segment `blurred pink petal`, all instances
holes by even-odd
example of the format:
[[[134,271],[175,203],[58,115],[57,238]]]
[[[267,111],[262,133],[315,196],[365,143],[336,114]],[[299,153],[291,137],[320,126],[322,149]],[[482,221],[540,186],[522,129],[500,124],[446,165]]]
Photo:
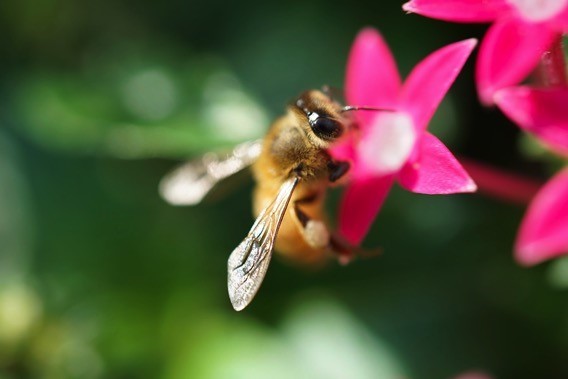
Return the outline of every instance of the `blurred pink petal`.
[[[356,155],[355,146],[357,142],[355,133],[350,131],[339,141],[332,146],[329,151],[334,159],[341,161],[347,161],[351,162],[356,159]]]
[[[568,169],[564,169],[547,183],[540,191],[529,206],[522,222],[516,243],[516,258],[519,263],[526,265],[533,265],[548,259],[568,253]]]
[[[550,20],[551,25],[553,25],[559,32],[564,33],[568,33],[568,1],[566,1],[566,5],[564,10]]]
[[[526,77],[536,66],[540,58],[558,35],[544,23],[529,23],[517,18],[510,17],[498,20],[489,29],[481,44],[477,63],[476,72],[478,90],[481,101],[487,105],[493,104],[493,95],[498,90],[518,83]]]
[[[378,31],[371,28],[366,28],[359,33],[350,52],[346,71],[345,94],[348,105],[361,106],[373,106],[387,108],[395,108],[401,85],[401,80],[393,56]],[[375,112],[361,111],[356,113],[357,118],[364,127],[374,115]]]
[[[350,243],[356,246],[360,244],[370,228],[384,201],[394,181],[394,175],[388,175],[384,176],[378,176],[352,182],[347,188],[344,193],[339,212],[339,233]]]
[[[508,0],[522,18],[527,21],[534,22],[538,22],[549,21],[561,14],[568,4],[568,0],[537,0],[539,1],[531,0]]]
[[[425,133],[417,146],[417,153],[415,159],[409,161],[399,173],[399,183],[405,188],[415,193],[430,194],[447,194],[469,192],[474,192],[477,188],[474,182],[458,161],[441,141],[429,133]]]
[[[461,22],[488,22],[494,20],[501,14],[509,10],[511,6],[504,0],[412,0],[403,5],[403,10],[429,17],[448,21]]]
[[[418,131],[424,130],[443,98],[461,70],[476,44],[478,40],[472,39],[462,41],[448,45],[434,52],[421,61],[412,71],[405,82],[402,94],[401,103],[401,108],[411,114],[414,120],[415,125]]]
[[[558,88],[538,89],[526,87],[511,87],[502,90],[496,93],[495,98],[496,103],[505,114],[522,128],[532,133],[555,150],[562,154],[568,154],[568,88]]]

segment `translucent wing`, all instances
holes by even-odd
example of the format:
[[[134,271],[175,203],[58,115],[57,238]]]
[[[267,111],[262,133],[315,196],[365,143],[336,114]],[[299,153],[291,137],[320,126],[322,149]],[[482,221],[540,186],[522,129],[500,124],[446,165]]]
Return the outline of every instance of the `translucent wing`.
[[[196,160],[185,163],[175,169],[164,177],[161,182],[159,188],[161,196],[169,203],[173,205],[194,205],[200,202],[218,182],[240,171],[253,163],[259,157],[261,150],[261,140],[257,140],[243,143],[235,147],[230,153],[226,154],[209,153]]]
[[[245,239],[235,249],[231,254],[228,261],[228,291],[231,302],[235,310],[239,311],[243,309],[250,303],[257,292],[265,276],[271,257],[274,243],[281,223],[291,197],[299,179],[298,177],[287,180],[281,187],[275,200],[261,212]]]

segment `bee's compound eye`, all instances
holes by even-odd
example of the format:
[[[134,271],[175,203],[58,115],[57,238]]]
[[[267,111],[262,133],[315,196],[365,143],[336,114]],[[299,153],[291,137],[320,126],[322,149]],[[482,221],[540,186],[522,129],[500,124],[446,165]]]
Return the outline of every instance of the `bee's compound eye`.
[[[343,131],[342,127],[340,123],[332,119],[325,117],[319,117],[311,123],[312,129],[317,136],[321,138],[328,139],[332,139],[337,138],[341,135]]]

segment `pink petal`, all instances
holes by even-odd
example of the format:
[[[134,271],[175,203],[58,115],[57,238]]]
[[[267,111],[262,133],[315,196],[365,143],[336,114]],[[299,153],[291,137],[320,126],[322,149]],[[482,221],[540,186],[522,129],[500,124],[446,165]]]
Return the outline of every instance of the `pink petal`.
[[[510,5],[504,0],[412,0],[403,5],[403,10],[410,12],[437,19],[456,22],[488,22],[494,20],[500,15],[510,10]]]
[[[345,94],[348,105],[361,106],[371,106],[387,108],[395,108],[400,90],[401,82],[394,58],[378,31],[371,28],[366,28],[361,31],[356,38],[349,55],[346,72]],[[374,112],[358,111],[356,115],[362,126],[368,124],[374,115]]]
[[[522,222],[516,243],[516,258],[519,263],[526,265],[533,265],[548,259],[568,253],[568,169],[564,169],[547,183],[534,198]]]
[[[417,146],[417,151],[416,158],[408,162],[399,173],[399,182],[405,188],[415,193],[430,194],[447,194],[469,192],[474,192],[477,188],[472,179],[444,144],[434,136],[429,133],[425,133]]]
[[[359,245],[369,230],[385,199],[394,181],[394,175],[372,177],[362,180],[353,181],[346,189],[340,206],[339,215],[339,233],[350,243],[354,245]]]
[[[557,15],[552,19],[550,20],[550,24],[557,30],[562,33],[568,33],[568,5],[567,3],[564,10]]]
[[[531,22],[548,22],[561,14],[567,6],[568,2],[567,0],[536,0],[508,0],[518,14],[525,20]]]
[[[557,36],[545,23],[528,23],[518,18],[507,18],[498,21],[490,27],[481,45],[476,70],[477,87],[481,101],[487,105],[493,104],[493,96],[496,91],[502,88],[518,84],[535,68],[540,58]]]
[[[502,90],[496,93],[495,98],[496,103],[505,114],[522,128],[535,135],[545,143],[549,145],[561,154],[568,154],[568,88],[559,88],[537,89],[526,87],[511,87]]]
[[[411,72],[404,85],[401,101],[401,108],[410,113],[414,120],[417,130],[424,130],[448,90],[461,70],[465,62],[471,53],[477,42],[474,38],[451,44],[440,49],[431,54],[420,62]]]
[[[357,144],[357,137],[354,132],[355,131],[350,130],[343,138],[331,146],[328,150],[333,158],[339,161],[346,161],[353,162],[356,158],[357,153],[355,149]]]

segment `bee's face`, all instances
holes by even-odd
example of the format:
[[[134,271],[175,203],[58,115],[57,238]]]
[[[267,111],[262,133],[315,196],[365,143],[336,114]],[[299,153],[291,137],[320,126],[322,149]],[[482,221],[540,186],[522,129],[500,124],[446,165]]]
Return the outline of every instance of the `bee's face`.
[[[327,145],[339,138],[343,134],[345,127],[345,119],[341,113],[341,106],[335,102],[328,96],[321,92],[316,90],[303,92],[294,105],[298,116],[302,118],[304,128],[308,134],[313,134],[321,145]]]

